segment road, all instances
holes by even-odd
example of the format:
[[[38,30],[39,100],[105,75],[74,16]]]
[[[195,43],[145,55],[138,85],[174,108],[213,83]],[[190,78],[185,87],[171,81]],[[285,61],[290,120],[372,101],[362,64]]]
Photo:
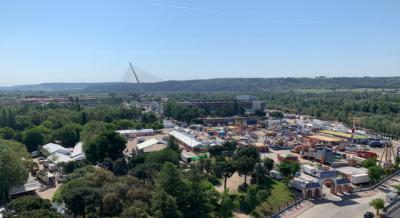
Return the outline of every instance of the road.
[[[376,212],[369,204],[370,201],[376,198],[382,198],[386,200],[386,193],[387,193],[395,189],[391,186],[394,184],[400,183],[400,176],[399,174],[394,177],[380,186],[380,187],[369,193],[356,193],[351,195],[340,197],[332,197],[328,200],[318,200],[315,205],[304,212],[295,217],[302,218],[317,218],[324,217],[357,218],[362,218],[364,213],[367,211]]]

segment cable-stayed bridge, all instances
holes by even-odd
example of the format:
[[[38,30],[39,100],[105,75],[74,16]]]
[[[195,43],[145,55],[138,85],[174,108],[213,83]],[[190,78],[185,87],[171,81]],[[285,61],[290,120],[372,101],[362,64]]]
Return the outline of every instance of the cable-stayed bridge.
[[[155,75],[132,64],[132,66],[141,84],[142,83],[150,83],[161,82],[164,80],[159,77]],[[130,65],[127,65],[126,69],[121,79],[121,82],[132,83],[137,83],[136,79],[132,71],[132,69]]]

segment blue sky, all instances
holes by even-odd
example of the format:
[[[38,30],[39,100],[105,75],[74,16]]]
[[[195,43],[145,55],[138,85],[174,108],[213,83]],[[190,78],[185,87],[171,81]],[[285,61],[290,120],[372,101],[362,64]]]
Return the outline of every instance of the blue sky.
[[[280,0],[271,1],[263,0],[141,0],[64,0],[1,0],[0,5],[0,85],[27,84],[46,82],[98,82],[121,81],[128,68],[129,61],[145,71],[165,80],[175,80],[228,77],[312,77],[320,75],[329,76],[400,76],[400,1],[396,0],[294,0],[290,1]]]

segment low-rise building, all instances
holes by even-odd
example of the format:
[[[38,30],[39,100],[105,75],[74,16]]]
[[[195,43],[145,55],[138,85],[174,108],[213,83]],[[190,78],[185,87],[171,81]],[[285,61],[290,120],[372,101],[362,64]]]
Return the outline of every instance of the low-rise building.
[[[171,136],[175,138],[177,142],[177,143],[186,148],[191,150],[200,149],[201,149],[207,146],[202,142],[198,140],[194,137],[186,133],[181,132],[174,130],[169,133],[169,136]]]
[[[336,169],[339,173],[347,178],[351,183],[356,185],[359,184],[366,183],[370,181],[368,174],[368,169],[361,167],[360,168],[349,166],[345,166],[347,167],[341,167]]]
[[[44,151],[44,155],[46,155],[48,160],[49,160],[54,163],[58,164],[59,163],[64,163],[72,161],[78,161],[86,159],[85,152],[84,154],[83,148],[83,144],[80,142],[75,145],[73,149],[69,149],[62,146],[54,143],[50,143],[43,146],[42,148]]]
[[[152,129],[141,129],[139,130],[133,129],[131,130],[121,130],[115,131],[118,133],[123,136],[123,137],[127,139],[132,138],[144,136],[147,136],[154,135],[154,130]]]
[[[136,151],[139,153],[139,152],[146,153],[163,150],[164,149],[167,147],[166,143],[162,141],[160,141],[156,139],[151,139],[144,142],[140,143],[135,146]]]
[[[48,159],[52,162],[57,164],[60,163],[65,163],[70,162],[75,160],[68,155],[67,155],[60,153],[56,152],[47,157],[47,159]]]
[[[58,153],[66,155],[69,155],[70,151],[69,149],[63,147],[63,146],[53,143],[49,143],[47,144],[42,147],[44,151],[45,150],[48,154]]]
[[[74,146],[74,147],[73,151],[70,156],[73,160],[77,161],[86,159],[86,156],[84,151],[83,150],[83,144],[84,143],[80,142],[78,143]]]

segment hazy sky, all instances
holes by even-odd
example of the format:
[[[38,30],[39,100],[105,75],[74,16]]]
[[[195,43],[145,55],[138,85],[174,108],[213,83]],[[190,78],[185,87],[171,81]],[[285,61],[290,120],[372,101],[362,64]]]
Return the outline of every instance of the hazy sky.
[[[129,61],[135,65],[165,80],[175,80],[226,77],[313,77],[318,75],[333,76],[400,76],[400,0],[316,0],[312,1],[298,0],[287,1],[283,0],[144,0],[64,0],[0,0],[0,85],[27,84],[46,82],[75,82],[120,81],[127,70]]]

